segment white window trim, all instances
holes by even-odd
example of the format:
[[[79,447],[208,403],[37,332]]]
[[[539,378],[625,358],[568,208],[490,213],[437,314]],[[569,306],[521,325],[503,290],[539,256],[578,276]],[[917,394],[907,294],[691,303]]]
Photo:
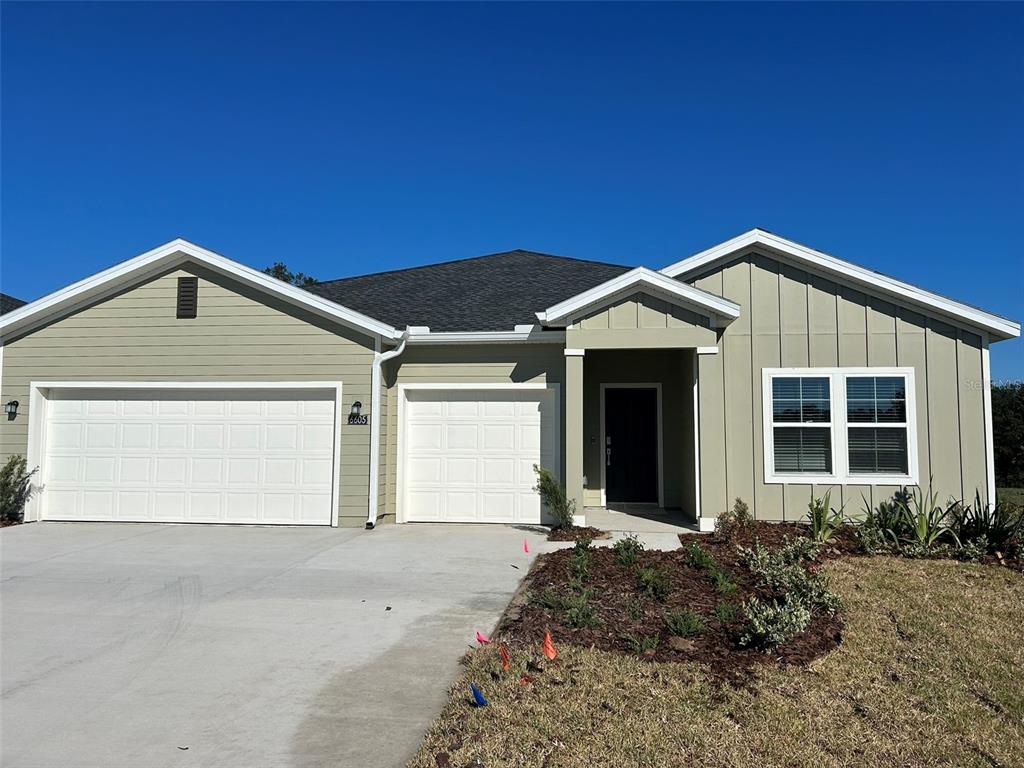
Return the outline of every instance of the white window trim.
[[[809,367],[805,368],[762,368],[762,402],[764,461],[764,483],[769,484],[868,485],[918,485],[919,481],[915,372],[913,367]],[[906,380],[906,387],[908,474],[890,474],[851,473],[849,469],[846,397],[844,379],[849,376],[903,376]],[[778,377],[809,377],[828,377],[830,382],[832,473],[813,474],[809,473],[790,474],[774,472],[772,379]]]

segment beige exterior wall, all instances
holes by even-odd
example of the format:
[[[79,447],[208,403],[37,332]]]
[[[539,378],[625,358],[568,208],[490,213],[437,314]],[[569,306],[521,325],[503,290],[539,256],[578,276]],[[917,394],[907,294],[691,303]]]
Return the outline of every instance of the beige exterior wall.
[[[343,387],[339,524],[361,526],[366,520],[368,497],[369,426],[348,426],[344,421],[350,402],[360,400],[368,413],[371,404],[370,381],[374,339],[301,311],[266,294],[256,292],[200,267],[185,267],[156,278],[21,337],[5,340],[0,399],[22,403],[15,421],[0,420],[0,458],[27,451],[29,415],[29,383],[34,380],[97,381],[342,381]],[[178,321],[175,316],[177,277],[190,274],[200,277],[198,318]]]
[[[986,498],[986,447],[983,410],[982,337],[878,299],[768,257],[756,254],[739,258],[691,281],[698,287],[737,302],[744,308],[740,317],[724,330],[719,354],[699,356],[701,471],[701,514],[712,518],[731,506],[736,496],[745,499],[760,519],[797,520],[804,518],[811,494],[822,495],[825,486],[764,484],[761,369],[779,367],[913,366],[915,374],[919,476],[923,487],[931,483],[941,499],[973,497],[976,489]],[[864,496],[873,505],[897,490],[891,486],[848,485],[832,492],[834,505],[845,504],[847,513],[860,513]]]
[[[567,330],[566,346],[570,348],[603,349],[673,349],[712,345],[717,341],[717,332],[710,328],[708,318],[649,295],[638,293],[576,320]]]
[[[385,364],[383,380],[388,389],[388,419],[383,423],[382,446],[386,484],[380,490],[385,503],[384,513],[393,521],[396,513],[398,449],[398,384],[459,384],[534,383],[564,383],[565,369],[564,349],[560,344],[505,343],[486,345],[410,345],[401,356]],[[564,420],[560,430],[562,465],[557,470],[564,478],[565,437]],[[560,413],[565,413],[565,389],[563,385],[560,389]]]

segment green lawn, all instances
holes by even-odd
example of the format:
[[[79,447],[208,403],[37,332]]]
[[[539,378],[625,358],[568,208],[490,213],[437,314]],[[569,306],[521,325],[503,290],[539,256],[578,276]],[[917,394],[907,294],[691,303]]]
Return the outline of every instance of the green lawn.
[[[1024,488],[997,488],[996,495],[999,500],[1017,504],[1024,507]]]
[[[527,650],[513,652],[513,670],[503,674],[493,646],[470,652],[466,672],[411,765],[417,768],[470,765],[562,768],[704,766],[892,766],[1024,766],[1024,577],[1007,569],[963,563],[879,557],[835,560],[827,565],[835,589],[844,596],[848,621],[842,646],[806,668],[764,668],[746,688],[714,684],[697,664],[657,664],[629,656],[565,646],[543,672],[526,672]],[[488,708],[473,708],[468,702],[470,680],[478,684],[490,701]],[[530,686],[519,683],[524,672],[533,677]]]

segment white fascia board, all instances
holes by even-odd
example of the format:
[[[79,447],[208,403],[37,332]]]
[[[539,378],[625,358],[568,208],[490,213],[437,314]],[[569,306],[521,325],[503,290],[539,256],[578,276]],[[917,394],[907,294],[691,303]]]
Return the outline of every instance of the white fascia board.
[[[794,260],[799,264],[808,265],[829,275],[895,299],[899,302],[927,309],[991,333],[1001,339],[1020,337],[1020,323],[944,297],[759,229],[753,229],[713,247],[663,268],[660,272],[674,279],[681,280],[723,261],[748,248],[760,247]]]
[[[373,336],[395,341],[402,334],[391,326],[306,291],[179,238],[45,296],[0,318],[0,332],[7,334],[28,329],[52,314],[71,311],[137,282],[151,275],[187,262],[194,262],[250,286],[278,296],[293,304]]]
[[[470,344],[493,343],[550,343],[565,344],[565,332],[545,331],[536,326],[516,326],[516,330],[510,331],[439,332],[423,331],[411,326],[409,330],[408,342],[415,345],[424,344]]]
[[[726,324],[739,317],[741,307],[733,302],[644,267],[638,267],[555,305],[542,312],[537,313],[538,320],[545,325],[571,322],[582,313],[599,308],[638,291],[647,292],[707,316],[717,323]]]

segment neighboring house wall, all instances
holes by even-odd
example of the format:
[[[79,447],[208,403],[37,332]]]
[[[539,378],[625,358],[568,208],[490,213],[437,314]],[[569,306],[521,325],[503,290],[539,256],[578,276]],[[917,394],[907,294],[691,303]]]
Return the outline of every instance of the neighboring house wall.
[[[828,486],[765,484],[762,418],[762,369],[778,367],[913,367],[915,375],[919,484],[926,489],[930,483],[942,502],[950,497],[972,499],[976,490],[986,499],[986,445],[984,429],[982,351],[987,343],[981,336],[875,298],[761,254],[750,254],[686,281],[743,305],[743,313],[723,333],[719,354],[699,356],[701,475],[702,516],[713,517],[730,507],[737,496],[746,500],[761,519],[799,520],[805,516],[810,496],[823,494]],[[874,505],[898,489],[892,486],[848,485],[832,492],[833,505],[855,514],[863,508],[862,496]]]
[[[339,525],[361,526],[367,521],[369,428],[345,423],[351,401],[360,400],[369,414],[373,339],[311,315],[264,293],[245,288],[198,266],[171,272],[68,316],[22,337],[4,341],[2,400],[17,399],[21,404],[16,421],[0,421],[0,456],[27,452],[29,382],[34,381],[341,381],[343,385]],[[178,320],[175,316],[177,277],[191,274],[200,277],[198,318]]]
[[[398,384],[438,384],[563,383],[565,367],[563,349],[560,344],[505,343],[488,345],[410,345],[401,356],[385,364],[384,379],[388,387],[389,416],[385,428],[386,438],[382,439],[386,461],[386,514],[393,520],[396,513],[398,445]],[[564,464],[564,423],[559,425],[562,460]],[[560,411],[564,413],[564,386],[560,392]],[[564,466],[558,468],[559,476],[564,476]]]

